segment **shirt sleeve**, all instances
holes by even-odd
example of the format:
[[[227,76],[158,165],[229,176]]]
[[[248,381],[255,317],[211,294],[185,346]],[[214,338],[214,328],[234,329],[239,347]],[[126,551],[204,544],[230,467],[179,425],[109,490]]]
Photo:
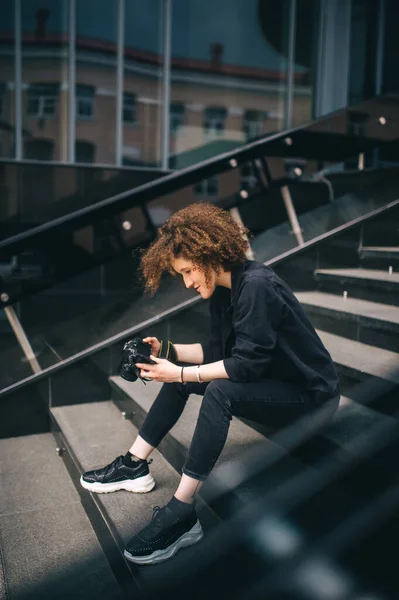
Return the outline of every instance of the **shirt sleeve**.
[[[249,382],[261,379],[265,372],[271,359],[273,351],[276,345],[279,327],[281,322],[283,309],[283,301],[277,293],[271,283],[261,277],[251,277],[241,288],[237,301],[233,325],[235,332],[235,343],[233,347],[231,357],[224,359],[224,365],[230,380],[238,382]]]

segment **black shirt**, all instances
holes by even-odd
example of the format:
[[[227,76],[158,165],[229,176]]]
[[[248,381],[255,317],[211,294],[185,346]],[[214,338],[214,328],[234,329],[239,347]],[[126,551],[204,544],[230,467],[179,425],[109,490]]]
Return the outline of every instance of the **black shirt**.
[[[339,395],[338,376],[331,358],[297,299],[287,285],[271,268],[256,261],[247,261],[232,269],[232,289],[217,286],[210,300],[211,326],[211,334],[209,342],[203,343],[204,364],[223,360],[226,371],[230,379],[237,382],[248,382],[269,379],[277,379],[294,382],[310,393],[318,402]]]

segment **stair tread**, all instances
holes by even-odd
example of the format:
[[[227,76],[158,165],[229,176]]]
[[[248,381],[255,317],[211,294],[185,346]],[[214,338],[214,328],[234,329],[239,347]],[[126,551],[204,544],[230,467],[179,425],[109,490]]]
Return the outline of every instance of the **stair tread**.
[[[308,292],[298,292],[295,294],[300,303],[305,305],[309,305],[353,315],[388,323],[392,326],[399,325],[399,307],[391,305],[353,298],[321,292],[314,291]]]
[[[369,251],[399,253],[399,247],[397,246],[364,246],[359,250],[362,251]]]
[[[317,333],[331,355],[334,362],[339,365],[347,366],[366,374],[385,379],[394,383],[399,384],[399,354],[385,349],[373,346],[317,329]]]
[[[109,463],[117,456],[126,452],[136,437],[138,431],[131,422],[121,418],[121,413],[112,401],[105,401],[57,407],[53,407],[51,410],[64,436],[84,471],[104,466]],[[120,550],[122,551],[127,541],[150,520],[153,506],[157,505],[162,506],[168,502],[176,490],[180,479],[179,475],[158,451],[154,449],[152,456],[151,472],[156,482],[155,488],[148,494],[138,494],[122,491],[106,494],[95,494],[96,499],[108,515],[120,539]],[[149,568],[144,566],[138,568],[147,585],[160,579],[174,575],[172,567],[167,561]],[[201,510],[204,502],[198,501],[203,530],[207,531],[216,523],[209,520],[210,509]],[[185,554],[190,553],[195,561],[196,552],[200,552],[199,544],[186,549]],[[180,561],[178,553],[173,562]]]
[[[346,450],[350,450],[354,439],[358,435],[363,435],[366,429],[382,423],[392,426],[397,426],[397,418],[385,414],[354,401],[349,397],[345,396],[341,396],[339,408],[330,423],[323,432],[324,437]]]
[[[122,419],[120,412],[112,401],[79,404],[57,407],[50,409],[84,471],[90,470],[101,467],[111,462],[117,456],[125,453],[132,444],[138,431],[129,420]],[[104,503],[118,530],[123,538],[132,527],[142,527],[148,517],[148,497],[144,494],[134,494],[122,492],[118,494],[104,494],[99,497]],[[156,450],[154,463],[151,469],[158,484],[151,493],[151,500],[156,504],[161,504],[170,499],[179,480],[178,474]],[[134,497],[134,515],[131,514],[132,503]]]
[[[54,438],[50,432],[0,440],[2,490],[0,511],[1,547],[6,571],[2,589],[0,565],[0,598],[12,597],[49,598],[63,597],[76,599],[121,600],[121,592],[74,486],[62,461],[55,452],[56,446]],[[48,574],[54,571],[56,564],[63,567],[56,577],[49,578]]]
[[[360,279],[369,280],[382,281],[390,283],[399,283],[399,272],[394,272],[389,274],[388,270],[381,270],[358,268],[350,268],[348,269],[317,269],[315,272],[316,275],[321,274],[329,275],[339,277],[343,277]]]

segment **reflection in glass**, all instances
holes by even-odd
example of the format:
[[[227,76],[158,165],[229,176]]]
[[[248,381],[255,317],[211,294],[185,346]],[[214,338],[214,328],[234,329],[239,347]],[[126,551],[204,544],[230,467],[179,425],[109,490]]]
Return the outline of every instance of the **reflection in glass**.
[[[238,0],[174,0],[172,14],[172,41],[170,131],[169,150],[171,168],[181,168],[235,148],[250,140],[272,131],[280,130],[283,125],[287,89],[288,55],[288,8],[290,3],[286,0],[279,2],[249,0],[245,2]],[[224,18],[209,18],[217,14]]]
[[[311,120],[313,116],[313,111],[315,87],[318,37],[319,27],[319,16],[320,6],[317,0],[296,0],[296,24],[295,33],[293,97],[291,127],[295,127]]]
[[[23,159],[62,161],[66,159],[67,124],[67,63],[68,59],[67,44],[68,33],[67,16],[68,0],[53,0],[44,4],[41,0],[21,0],[22,51],[22,112],[23,134]]]
[[[124,85],[123,108],[123,134],[122,161],[124,165],[143,165],[152,167],[160,166],[161,160],[162,88],[163,90],[162,73],[163,53],[162,26],[163,0],[125,0],[124,41]]]
[[[97,0],[94,7],[92,0],[79,0],[76,4],[76,82],[75,93],[77,150],[81,153],[75,158],[79,162],[94,162],[102,164],[115,164],[116,156],[115,152],[116,144],[115,134],[116,130],[116,93],[117,51],[117,0]]]
[[[14,130],[15,122],[15,118],[14,103],[15,95],[14,52],[14,8],[12,0],[6,0],[1,3],[0,45],[0,158],[13,158],[15,155],[15,134]]]

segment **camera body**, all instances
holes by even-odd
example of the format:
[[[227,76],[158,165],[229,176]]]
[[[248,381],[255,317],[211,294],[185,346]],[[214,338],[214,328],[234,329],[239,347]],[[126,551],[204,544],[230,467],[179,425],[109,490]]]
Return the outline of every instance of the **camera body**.
[[[141,339],[137,337],[125,343],[123,348],[121,361],[117,370],[120,376],[126,380],[132,382],[136,381],[139,376],[140,378],[140,369],[136,367],[136,363],[157,364],[149,358],[151,353],[151,345],[142,341]]]

